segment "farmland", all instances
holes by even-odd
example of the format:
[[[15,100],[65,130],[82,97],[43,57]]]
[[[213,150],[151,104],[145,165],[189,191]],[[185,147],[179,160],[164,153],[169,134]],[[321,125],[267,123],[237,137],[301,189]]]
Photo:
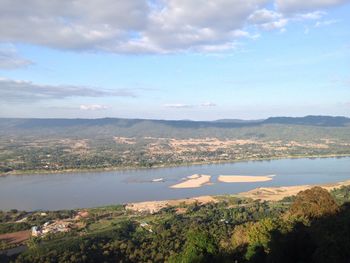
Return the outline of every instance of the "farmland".
[[[174,121],[127,120],[117,119],[75,120],[0,119],[0,168],[2,173],[51,172],[78,170],[140,168],[222,162],[284,158],[335,156],[350,155],[350,127],[345,120],[336,122],[336,117],[314,117],[318,121],[300,118],[305,121],[291,119],[287,122],[278,119],[274,122],[268,121],[257,123],[237,123]]]

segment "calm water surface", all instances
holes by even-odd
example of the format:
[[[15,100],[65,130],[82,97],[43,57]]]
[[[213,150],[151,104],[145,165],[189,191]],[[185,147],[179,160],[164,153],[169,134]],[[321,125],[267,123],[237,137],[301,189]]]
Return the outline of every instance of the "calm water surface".
[[[137,201],[172,199],[206,195],[231,194],[249,190],[262,186],[285,186],[305,184],[319,184],[350,180],[350,158],[322,158],[318,159],[288,159],[268,161],[256,161],[237,163],[205,165],[199,165],[182,167],[120,171],[59,174],[10,176],[0,177],[0,210],[16,209],[27,210],[36,210],[40,209],[49,210],[91,207]],[[212,175],[211,181],[215,184],[192,189],[171,189],[170,186],[178,182],[183,178],[196,173]],[[269,175],[276,174],[272,181],[253,183],[221,183],[217,181],[217,175]],[[164,182],[152,182],[152,179],[164,178]]]

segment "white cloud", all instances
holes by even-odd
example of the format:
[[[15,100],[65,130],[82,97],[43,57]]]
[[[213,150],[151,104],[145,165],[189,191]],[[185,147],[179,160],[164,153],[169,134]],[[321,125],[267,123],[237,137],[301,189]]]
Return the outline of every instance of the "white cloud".
[[[0,101],[5,102],[32,102],[46,100],[62,99],[72,97],[105,97],[109,96],[120,97],[135,97],[136,95],[130,90],[123,89],[113,90],[106,90],[99,88],[87,87],[83,86],[65,85],[42,85],[27,81],[22,81],[7,79],[0,79]]]
[[[327,20],[323,21],[319,21],[315,23],[315,27],[321,27],[328,26],[338,23],[338,20]]]
[[[295,13],[299,13],[308,11],[312,11],[316,10],[330,7],[338,5],[349,2],[349,0],[276,0],[276,4],[278,11],[285,13],[291,14]]]
[[[260,26],[265,30],[270,30],[281,29],[281,32],[284,32],[285,30],[285,28],[284,28],[287,24],[288,23],[288,19],[279,19],[279,20],[267,23],[261,24]]]
[[[178,103],[174,104],[164,104],[163,106],[167,108],[193,108],[194,106],[195,105],[185,104]]]
[[[130,0],[126,1],[104,0],[77,0],[73,1],[69,0],[27,0],[25,4],[20,0],[2,0],[0,3],[0,40],[12,42],[23,42],[47,46],[64,49],[103,49],[111,45],[115,46],[121,41],[128,39],[130,32],[143,30],[147,24],[147,17],[149,12],[146,0]]]
[[[250,35],[242,30],[249,15],[266,2],[265,0],[249,0],[245,1],[235,0],[214,0],[206,1],[204,5],[202,1],[196,0],[168,0],[159,13],[157,12],[152,13],[150,27],[146,33],[147,37],[155,42],[161,49],[170,49],[176,51],[180,51],[185,49],[196,50],[215,50],[222,49],[222,47],[231,45],[236,38],[249,36]]]
[[[93,111],[100,110],[104,110],[108,109],[108,107],[104,105],[96,104],[92,104],[88,105],[80,105],[80,109],[83,110],[89,110]]]
[[[205,102],[197,105],[195,104],[184,104],[180,103],[170,104],[165,104],[162,106],[169,108],[179,108],[177,109],[186,108],[190,108],[207,107],[213,107],[218,106],[214,103],[210,102]]]
[[[322,11],[315,11],[313,12],[305,13],[301,14],[297,14],[296,17],[304,20],[316,20],[320,19],[327,14],[326,12]]]
[[[23,58],[18,54],[16,49],[11,45],[0,45],[0,69],[6,69],[6,70],[10,69],[14,69],[31,65],[33,62],[27,59]]]
[[[248,21],[254,25],[255,25],[260,28],[267,31],[279,29],[282,33],[283,32],[285,31],[284,27],[286,26],[289,20],[286,18],[280,13],[270,10],[264,8],[256,11],[252,14],[249,16]]]
[[[237,0],[126,0],[26,0],[24,5],[22,0],[1,0],[0,5],[0,42],[26,43],[60,49],[114,52],[119,53],[165,53],[191,51],[208,52],[214,52],[234,49],[239,38],[254,38],[258,33],[249,33],[249,26],[253,24],[264,30],[283,30],[293,15],[297,16],[301,19],[319,19],[324,14],[319,9],[347,2],[348,0]],[[267,9],[272,3],[276,6]]]
[[[210,102],[206,102],[199,105],[202,107],[213,107],[218,106],[214,103]]]
[[[249,16],[248,21],[254,24],[263,24],[278,20],[279,19],[282,17],[282,14],[276,12],[272,10],[269,10],[264,8],[256,11],[252,14]]]
[[[242,37],[249,37],[249,33],[242,30],[249,15],[265,4],[269,0],[209,0],[204,3],[199,0],[157,0],[153,1],[139,0],[118,1],[114,0],[49,0],[27,0],[25,6],[21,0],[2,0],[0,4],[0,41],[7,41],[17,43],[28,43],[62,49],[79,50],[101,50],[120,53],[164,53],[191,50],[199,51],[224,50],[234,47],[235,39]]]

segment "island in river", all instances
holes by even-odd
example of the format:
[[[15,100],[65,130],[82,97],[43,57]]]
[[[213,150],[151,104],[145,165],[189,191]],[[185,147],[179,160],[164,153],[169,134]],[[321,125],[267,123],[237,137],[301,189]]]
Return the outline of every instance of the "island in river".
[[[183,181],[176,184],[170,186],[170,188],[196,188],[201,187],[205,185],[210,185],[215,184],[209,180],[213,177],[210,175],[203,175],[195,174],[190,176],[189,176],[183,180]],[[272,178],[276,175],[258,176],[252,176],[232,175],[220,175],[217,179],[218,182],[227,183],[243,183],[260,182],[264,182],[272,180]]]
[[[264,182],[272,180],[275,175],[259,176],[252,176],[234,175],[221,175],[218,177],[218,181],[226,183],[239,183],[258,182]]]
[[[210,183],[210,179],[211,177],[210,175],[206,175],[194,174],[195,175],[188,176],[185,180],[181,182],[170,186],[170,188],[197,188]]]

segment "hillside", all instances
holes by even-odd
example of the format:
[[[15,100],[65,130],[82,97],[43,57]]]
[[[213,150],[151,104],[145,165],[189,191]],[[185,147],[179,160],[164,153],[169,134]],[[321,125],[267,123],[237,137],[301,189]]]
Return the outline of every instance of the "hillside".
[[[135,167],[145,167],[200,163],[220,162],[276,158],[312,156],[341,156],[350,154],[350,119],[345,117],[311,116],[301,118],[277,117],[253,121],[231,120],[205,121],[179,121],[105,118],[101,119],[0,119],[0,168],[2,172],[41,171],[58,171],[70,169],[97,169]]]
[[[37,118],[33,119],[9,118],[0,118],[0,126],[2,133],[6,133],[6,131],[17,132],[22,132],[30,130],[49,129],[55,130],[84,127],[103,127],[107,129],[118,128],[131,128],[135,126],[153,128],[151,131],[164,127],[170,127],[174,129],[179,129],[220,128],[224,128],[228,129],[232,128],[251,127],[260,126],[268,124],[297,125],[332,127],[342,127],[350,125],[350,118],[344,117],[320,116],[308,116],[304,117],[273,117],[263,120],[249,120],[229,119],[213,121],[170,120],[131,119],[112,118],[92,119],[41,119]]]
[[[126,206],[120,205],[96,208],[64,211],[39,211],[30,213],[14,210],[0,213],[0,250],[11,251],[11,248],[25,243],[29,247],[21,253],[9,256],[0,253],[0,262],[32,263],[37,262],[186,262],[245,262],[249,263],[260,262],[318,262],[347,262],[350,255],[348,248],[350,234],[348,224],[350,216],[349,203],[350,186],[332,189],[329,193],[321,187],[314,187],[277,201],[262,201],[228,195],[215,197],[205,202],[190,200],[186,202],[174,202],[152,213],[144,211],[131,210]],[[26,231],[32,226],[36,227],[34,232]],[[17,237],[13,241],[6,240],[6,237]]]

